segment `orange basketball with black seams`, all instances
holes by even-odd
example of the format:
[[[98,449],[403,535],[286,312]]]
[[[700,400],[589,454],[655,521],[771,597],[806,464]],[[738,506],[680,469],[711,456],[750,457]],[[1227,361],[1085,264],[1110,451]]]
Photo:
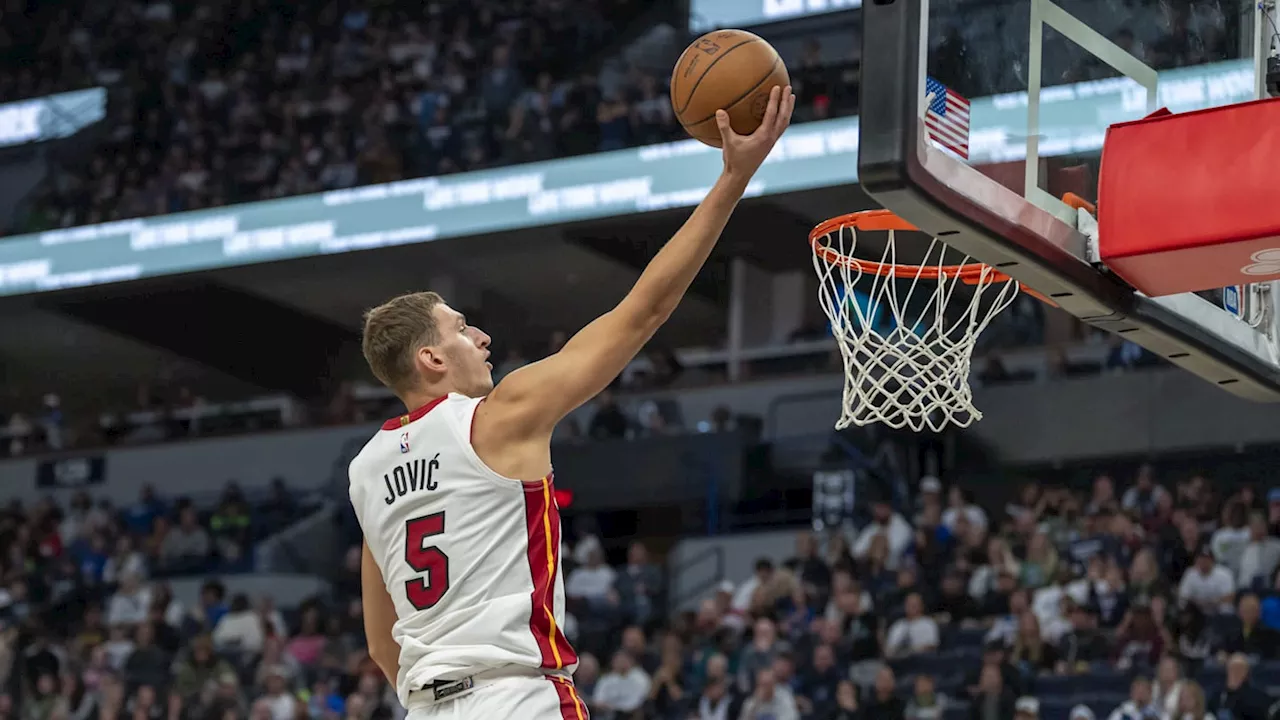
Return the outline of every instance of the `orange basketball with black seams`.
[[[697,39],[683,52],[673,71],[670,87],[671,100],[676,117],[691,136],[708,145],[720,147],[722,143],[715,119],[716,111],[722,109],[728,113],[733,130],[739,134],[749,134],[759,127],[767,106],[771,89],[776,86],[785,87],[790,84],[788,72],[780,56],[768,42],[750,32],[729,29],[710,32]]]

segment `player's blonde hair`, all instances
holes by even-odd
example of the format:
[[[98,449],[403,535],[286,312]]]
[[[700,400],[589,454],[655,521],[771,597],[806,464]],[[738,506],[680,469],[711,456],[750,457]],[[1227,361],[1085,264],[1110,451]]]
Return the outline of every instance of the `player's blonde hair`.
[[[412,388],[416,381],[414,355],[419,348],[439,342],[439,333],[433,309],[445,301],[436,292],[417,292],[399,296],[366,312],[364,319],[362,346],[363,355],[376,378],[393,391],[400,394]]]

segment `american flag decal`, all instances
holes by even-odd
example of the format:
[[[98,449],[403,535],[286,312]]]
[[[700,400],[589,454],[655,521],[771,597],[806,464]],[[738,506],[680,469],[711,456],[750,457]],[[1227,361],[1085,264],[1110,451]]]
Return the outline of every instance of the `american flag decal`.
[[[931,77],[926,78],[926,97],[929,104],[925,114],[925,122],[930,139],[957,154],[967,160],[969,156],[970,114],[970,101]]]

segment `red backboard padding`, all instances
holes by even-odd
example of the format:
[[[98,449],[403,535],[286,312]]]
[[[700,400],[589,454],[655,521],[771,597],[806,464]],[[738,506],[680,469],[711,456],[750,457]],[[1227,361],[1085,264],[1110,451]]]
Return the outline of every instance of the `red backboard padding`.
[[[1280,99],[1271,99],[1179,114],[1157,114],[1145,119],[1111,126],[1106,135],[1099,180],[1099,249],[1103,262],[1125,281],[1152,297],[1280,278],[1280,262],[1268,262],[1266,251],[1280,246]]]

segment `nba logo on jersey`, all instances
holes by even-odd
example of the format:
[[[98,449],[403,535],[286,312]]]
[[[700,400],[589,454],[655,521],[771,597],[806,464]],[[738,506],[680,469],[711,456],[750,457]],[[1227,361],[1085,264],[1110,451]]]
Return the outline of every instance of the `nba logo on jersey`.
[[[401,454],[405,454],[410,451],[409,436],[408,432],[401,433],[399,446]]]

